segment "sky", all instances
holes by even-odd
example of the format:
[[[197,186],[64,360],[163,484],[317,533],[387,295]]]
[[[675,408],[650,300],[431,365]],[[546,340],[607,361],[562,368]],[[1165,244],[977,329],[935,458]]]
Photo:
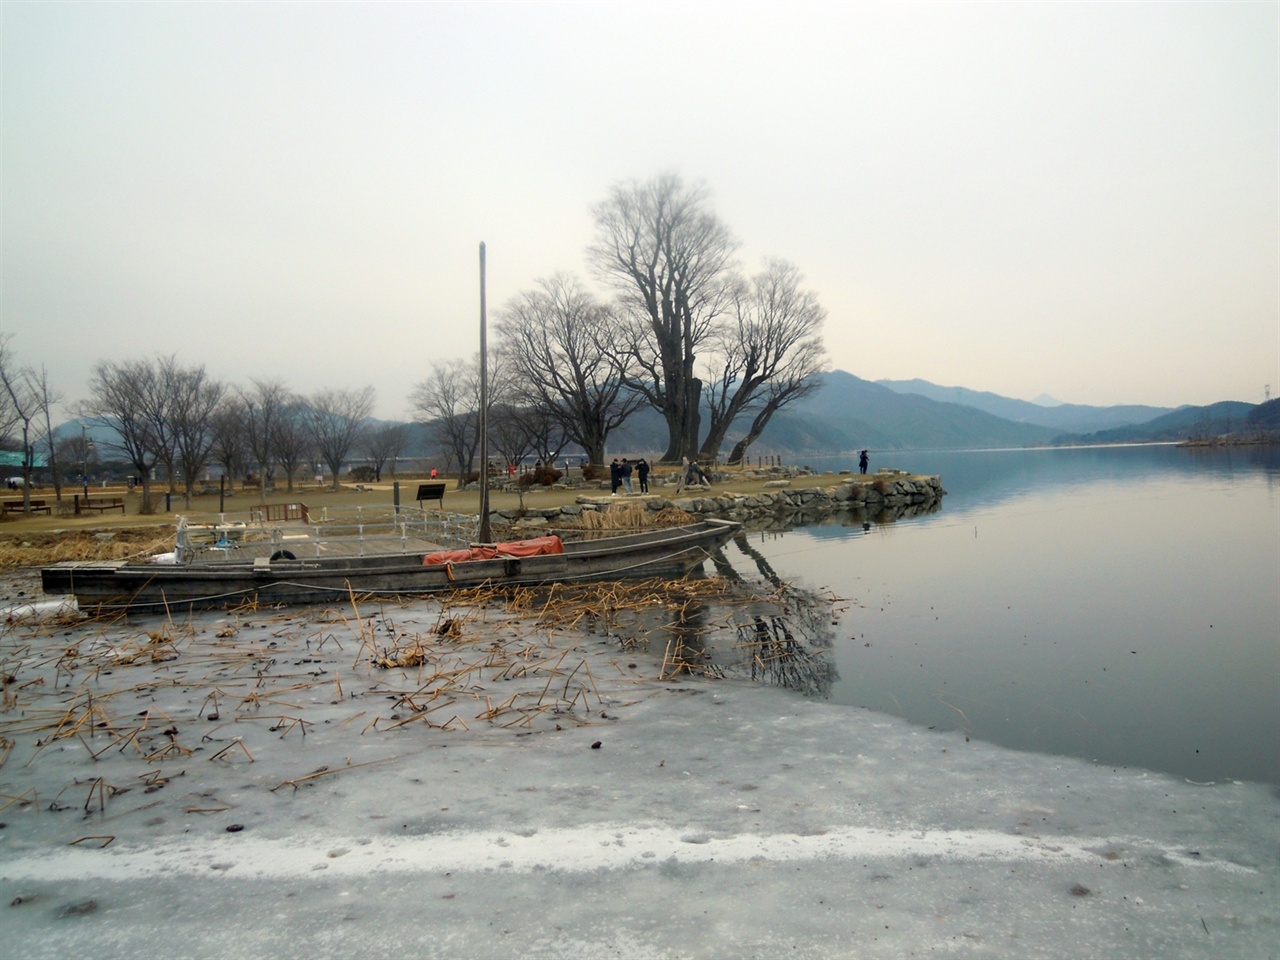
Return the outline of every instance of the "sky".
[[[173,354],[235,384],[276,377],[300,393],[374,385],[380,417],[411,417],[410,393],[439,360],[470,356],[479,348],[479,243],[486,243],[489,322],[511,298],[559,270],[590,278],[585,252],[594,235],[592,210],[615,184],[671,172],[706,186],[749,274],[771,255],[794,261],[829,313],[825,334],[831,366],[870,380],[918,378],[1030,400],[1044,392],[1066,403],[1180,405],[1280,395],[1278,3],[364,3],[5,3],[0,12],[0,332],[71,401],[84,396],[94,362]]]

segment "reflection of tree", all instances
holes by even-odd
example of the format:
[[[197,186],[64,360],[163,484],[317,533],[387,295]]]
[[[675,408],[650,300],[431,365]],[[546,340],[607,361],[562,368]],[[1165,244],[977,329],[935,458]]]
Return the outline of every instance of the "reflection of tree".
[[[755,616],[752,623],[738,626],[739,645],[747,650],[749,655],[751,679],[798,690],[806,694],[826,695],[837,676],[834,666],[822,654],[816,654],[794,636],[786,616],[777,615],[770,617]]]
[[[712,631],[708,605],[700,600],[678,606],[671,620],[664,625],[662,631],[666,636],[666,643],[659,675],[661,679],[672,679],[683,673],[722,676],[721,668],[715,664],[707,646],[708,636]]]
[[[730,568],[733,577],[692,577],[676,580],[627,581],[552,587],[548,590],[514,591],[511,603],[520,610],[539,609],[539,622],[546,627],[560,626],[601,636],[620,645],[623,651],[661,656],[660,679],[673,680],[685,675],[708,677],[740,676],[824,695],[839,675],[824,653],[831,646],[833,597],[783,583],[778,589],[763,589],[757,581],[754,586]]]
[[[745,532],[739,531],[733,538],[734,543],[742,553],[753,560],[764,579],[777,588],[782,588],[784,584],[783,580],[776,572],[768,559],[758,550],[749,543]]]

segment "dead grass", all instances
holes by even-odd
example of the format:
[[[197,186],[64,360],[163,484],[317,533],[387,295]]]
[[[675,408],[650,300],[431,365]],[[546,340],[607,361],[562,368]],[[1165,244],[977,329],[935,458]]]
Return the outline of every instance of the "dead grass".
[[[578,525],[583,529],[589,531],[614,531],[643,529],[655,527],[678,526],[696,521],[696,516],[678,508],[671,507],[655,512],[648,510],[642,502],[611,505],[608,509],[599,511],[582,511]]]
[[[0,534],[0,570],[10,570],[45,565],[68,560],[109,560],[154,554],[172,549],[174,532],[170,525],[112,530],[108,533],[85,530],[54,533],[39,533],[8,535]]]

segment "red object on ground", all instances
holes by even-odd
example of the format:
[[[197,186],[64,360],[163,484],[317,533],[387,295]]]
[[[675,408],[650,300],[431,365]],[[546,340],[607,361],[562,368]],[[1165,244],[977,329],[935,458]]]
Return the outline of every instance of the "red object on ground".
[[[555,535],[529,539],[434,553],[423,557],[423,566],[493,559],[500,557],[524,557],[557,554],[563,553],[563,544],[559,537]]]

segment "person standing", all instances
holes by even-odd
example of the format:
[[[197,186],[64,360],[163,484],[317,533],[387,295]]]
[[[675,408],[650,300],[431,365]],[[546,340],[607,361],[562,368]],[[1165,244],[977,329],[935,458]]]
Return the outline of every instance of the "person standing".
[[[636,472],[638,479],[641,493],[646,494],[649,492],[648,479],[650,468],[646,460],[642,456],[639,460],[636,466]]]
[[[621,482],[621,478],[620,465],[618,459],[614,458],[610,465],[611,496],[616,496]]]
[[[868,450],[864,449],[860,452],[859,459],[859,464],[860,474],[865,475],[867,474],[869,460],[868,455]]]
[[[626,494],[631,496],[634,492],[632,480],[633,468],[629,461],[624,457],[620,467],[620,477]]]
[[[689,476],[689,461],[687,457],[682,457],[681,467],[678,475],[676,493],[679,494],[684,490],[688,482]]]

